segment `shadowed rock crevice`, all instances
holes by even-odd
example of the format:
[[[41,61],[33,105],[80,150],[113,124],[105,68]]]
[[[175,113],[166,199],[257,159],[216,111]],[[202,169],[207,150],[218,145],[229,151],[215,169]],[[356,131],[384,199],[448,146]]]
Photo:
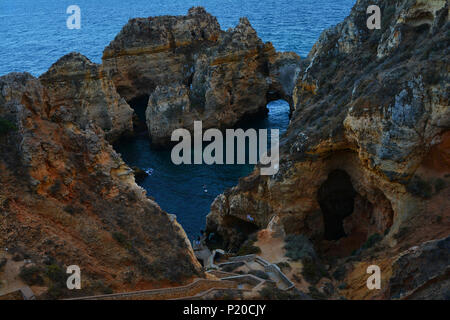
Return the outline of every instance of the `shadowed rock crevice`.
[[[351,182],[350,176],[345,171],[339,170],[335,170],[329,174],[328,178],[318,190],[318,201],[323,214],[324,226],[324,236],[326,240],[335,240],[346,236],[343,225],[343,220],[353,213],[356,193]]]
[[[136,135],[147,134],[148,130],[146,122],[146,118],[145,114],[148,105],[149,95],[145,95],[138,96],[127,102],[134,111],[133,118],[133,130]]]

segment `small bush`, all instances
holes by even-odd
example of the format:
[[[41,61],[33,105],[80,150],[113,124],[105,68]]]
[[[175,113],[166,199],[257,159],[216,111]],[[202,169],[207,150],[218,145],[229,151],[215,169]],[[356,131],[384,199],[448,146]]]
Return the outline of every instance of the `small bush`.
[[[58,180],[56,180],[54,184],[49,188],[49,191],[52,196],[55,196],[59,194],[61,190],[62,185],[60,181]]]
[[[248,239],[239,249],[237,253],[238,256],[253,254],[257,254],[261,253],[261,249],[258,247],[254,245],[255,240],[251,238],[252,239]]]
[[[289,263],[287,262],[278,262],[276,265],[282,270],[290,270],[292,269]]]
[[[113,290],[101,280],[98,280],[93,284],[91,289],[98,293],[105,294],[112,294],[113,292]]]
[[[305,258],[314,259],[316,258],[316,254],[312,244],[306,236],[302,235],[288,235],[285,239],[286,244],[285,244],[284,248],[286,251],[286,256],[290,258],[295,261],[301,260]]]
[[[313,286],[311,286],[307,289],[309,289],[309,293],[312,298],[316,300],[323,300],[327,299],[327,296],[321,292],[315,287]]]
[[[3,135],[15,130],[17,130],[17,127],[11,122],[3,118],[0,118],[0,135]]]
[[[66,278],[67,276],[62,267],[56,264],[52,264],[48,266],[45,273],[51,283],[48,290],[47,295],[49,299],[56,299],[60,298],[64,295],[66,287]]]
[[[83,212],[83,208],[80,207],[75,205],[68,205],[64,207],[64,211],[72,215],[78,214],[82,212]]]
[[[131,249],[132,247],[131,243],[132,242],[128,241],[127,237],[123,234],[119,232],[113,232],[112,235],[113,239],[117,241],[119,244],[128,249]]]
[[[56,284],[51,284],[49,288],[46,293],[49,299],[57,299],[63,296],[64,292],[62,287]]]
[[[401,227],[398,231],[394,236],[395,239],[398,240],[402,238],[407,235],[408,231],[409,233],[409,228],[407,227]]]
[[[0,258],[0,272],[2,271],[7,262],[7,259],[5,258]]]
[[[343,282],[344,283],[339,284],[338,289],[340,290],[344,290],[348,288],[348,287],[347,283]]]
[[[347,270],[345,266],[344,265],[340,265],[334,272],[333,274],[333,278],[340,281],[344,279],[345,275],[347,272]]]
[[[439,179],[436,180],[434,184],[435,192],[437,194],[441,191],[446,187],[446,184],[444,180],[439,178]]]
[[[372,247],[377,243],[382,240],[383,237],[380,234],[376,233],[374,235],[373,233],[361,247],[362,250],[368,249]]]
[[[42,269],[36,266],[30,266],[28,267],[22,267],[20,271],[19,276],[25,283],[31,286],[34,285],[43,285],[44,281],[41,275]]]
[[[47,267],[46,274],[51,281],[60,284],[65,284],[66,278],[66,274],[62,268],[58,265],[56,264],[52,264]]]
[[[271,284],[267,284],[269,285],[264,286],[259,292],[261,299],[268,300],[301,300],[305,298],[298,290],[288,291],[284,291]]]
[[[228,272],[232,272],[239,267],[244,265],[244,263],[242,262],[237,262],[239,263],[235,263],[227,265],[226,265],[223,267],[222,268],[223,271]]]

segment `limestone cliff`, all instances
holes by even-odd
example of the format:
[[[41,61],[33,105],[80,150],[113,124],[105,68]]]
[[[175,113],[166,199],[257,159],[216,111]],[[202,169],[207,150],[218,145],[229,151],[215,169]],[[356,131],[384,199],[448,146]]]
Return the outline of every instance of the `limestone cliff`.
[[[116,95],[110,91],[107,80],[93,79],[85,75],[95,76],[98,68],[79,55],[71,55],[62,59],[42,77],[42,83],[28,73],[12,73],[0,78],[0,246],[19,261],[26,259],[21,275],[40,297],[57,298],[75,294],[81,295],[146,288],[179,283],[201,275],[201,268],[194,256],[189,242],[183,230],[174,219],[160,209],[158,205],[146,197],[145,191],[135,184],[132,171],[106,141],[101,119],[88,119],[95,113],[122,107],[128,112],[129,108],[124,102],[117,104]],[[82,273],[82,290],[69,291],[65,284],[65,267],[78,264]],[[78,72],[66,73],[73,66],[67,66],[67,60],[75,59],[85,66],[77,66]],[[82,107],[69,98],[72,93],[81,100]],[[73,81],[61,80],[71,76]],[[101,90],[100,83],[106,86]]]
[[[425,241],[449,237],[450,233],[450,181],[449,134],[450,122],[449,93],[449,39],[448,4],[446,0],[426,1],[419,0],[377,1],[358,0],[346,21],[324,32],[302,64],[293,93],[293,114],[287,133],[282,139],[280,171],[273,177],[260,176],[258,167],[253,174],[240,180],[239,185],[219,196],[213,204],[207,222],[208,232],[220,235],[228,249],[237,250],[246,237],[245,231],[266,227],[273,216],[278,216],[286,233],[306,234],[313,241],[322,258],[330,267],[330,273],[343,266],[350,271],[341,282],[343,288],[339,294],[349,298],[442,298],[448,285],[449,251],[445,244],[433,248],[441,258],[432,272],[425,265],[433,260],[432,255],[407,255],[409,278],[398,274],[403,257],[412,246],[426,247]],[[384,273],[382,290],[369,291],[365,286],[366,267],[371,264],[380,264]],[[373,3],[382,9],[382,30],[368,30],[366,8]],[[408,291],[399,288],[408,282]]]
[[[211,127],[224,128],[231,127],[244,117],[259,114],[265,114],[267,102],[281,98],[291,101],[295,77],[299,70],[300,59],[295,53],[277,53],[270,43],[263,43],[246,18],[242,18],[237,26],[226,31],[222,31],[216,19],[202,8],[191,8],[186,16],[168,16],[132,19],[103,52],[103,69],[110,75],[120,94],[130,103],[142,97],[149,97],[146,113],[146,120],[153,145],[166,146],[170,140],[172,130],[179,128],[192,129],[194,120],[202,120],[204,129]]]
[[[71,53],[61,58],[55,63],[51,67],[47,72],[40,76],[40,80],[47,89],[50,107],[49,114],[49,118],[73,122],[83,129],[87,127],[91,121],[101,128],[105,131],[106,137],[110,142],[126,134],[131,134],[133,131],[132,119],[133,111],[128,105],[123,98],[119,96],[113,83],[104,73],[99,65],[92,63],[89,59],[78,53]]]

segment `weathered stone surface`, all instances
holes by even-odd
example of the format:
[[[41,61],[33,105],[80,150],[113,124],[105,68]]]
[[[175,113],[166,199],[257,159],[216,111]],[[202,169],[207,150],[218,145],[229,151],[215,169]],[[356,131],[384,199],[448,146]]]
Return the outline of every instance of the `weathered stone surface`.
[[[135,184],[132,170],[124,163],[105,139],[105,132],[92,120],[82,127],[75,121],[54,117],[53,104],[49,90],[37,79],[26,73],[12,73],[0,78],[0,119],[14,126],[0,134],[0,247],[25,253],[40,270],[46,287],[60,288],[61,284],[46,278],[47,265],[59,266],[62,270],[69,265],[79,265],[82,271],[83,288],[81,294],[103,293],[104,288],[121,291],[159,286],[163,283],[180,283],[202,274],[189,242],[182,228],[145,195],[145,191]],[[67,117],[74,120],[78,116],[76,108],[66,108]],[[72,294],[62,285],[60,295]]]
[[[449,38],[448,5],[446,1],[373,1],[359,0],[346,20],[323,33],[306,60],[302,61],[293,96],[293,114],[287,133],[281,140],[280,171],[273,177],[260,176],[258,167],[249,177],[241,179],[239,184],[216,199],[207,218],[207,230],[223,236],[225,245],[232,249],[238,248],[237,240],[245,238],[227,224],[229,220],[247,222],[249,214],[255,227],[265,228],[273,216],[279,216],[287,233],[303,233],[312,238],[323,257],[347,257],[353,251],[359,252],[362,263],[349,263],[355,270],[347,281],[348,287],[343,293],[349,298],[388,298],[387,291],[370,292],[359,281],[366,276],[363,267],[378,259],[386,269],[390,269],[397,252],[430,240],[449,236],[449,147],[450,110],[449,105]],[[326,182],[330,174],[338,169],[346,172],[356,193],[353,199],[353,212],[341,222],[347,236],[334,241],[324,240],[324,218],[318,192]],[[381,6],[383,19],[381,30],[368,30],[366,26],[366,8],[373,4]],[[377,251],[356,250],[376,232],[382,240],[377,245]],[[346,201],[330,198],[325,201],[336,201],[336,211]],[[427,270],[417,270],[417,277]]]
[[[113,141],[123,135],[132,133],[133,129],[132,120],[133,111],[123,98],[119,96],[113,83],[105,74],[102,70],[101,66],[93,63],[89,59],[78,53],[71,53],[64,56],[51,66],[47,72],[40,76],[40,80],[47,89],[48,93],[50,108],[48,111],[50,118],[56,119],[68,122],[74,122],[83,129],[87,127],[90,122],[94,123],[105,131],[106,137],[109,141]]]
[[[413,247],[406,251],[401,253],[395,261],[393,265],[393,274],[390,280],[390,294],[391,298],[402,299],[430,299],[448,300],[450,296],[450,237],[447,238],[426,242],[418,246]]]
[[[113,80],[120,94],[128,101],[143,96],[150,96],[146,114],[149,132],[153,145],[166,146],[170,140],[171,133],[176,128],[193,129],[194,120],[202,120],[204,128],[216,127],[221,128],[231,127],[246,116],[264,114],[267,110],[266,104],[272,100],[281,98],[291,102],[295,76],[299,71],[300,58],[294,53],[277,53],[270,43],[264,44],[246,18],[242,18],[237,26],[226,31],[222,31],[216,19],[202,8],[191,8],[186,16],[166,16],[131,20],[104,51],[103,66]]]

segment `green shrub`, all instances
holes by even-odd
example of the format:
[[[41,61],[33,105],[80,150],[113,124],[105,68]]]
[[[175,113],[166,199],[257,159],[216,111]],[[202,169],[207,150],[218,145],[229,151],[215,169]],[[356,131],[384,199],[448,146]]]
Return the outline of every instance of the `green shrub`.
[[[62,185],[61,182],[62,181],[56,180],[54,184],[49,188],[49,191],[52,196],[56,196],[60,193]]]
[[[237,253],[238,256],[253,254],[257,254],[261,253],[261,249],[258,247],[254,245],[255,240],[252,238],[250,238],[240,247]]]
[[[113,292],[114,291],[101,280],[98,280],[93,284],[91,289],[98,293],[103,294],[112,294]]]
[[[64,207],[64,211],[72,215],[78,214],[83,212],[83,208],[79,206],[73,205],[72,206],[71,204]]]
[[[446,187],[446,184],[444,180],[439,178],[435,181],[434,186],[436,195],[437,194],[441,191]]]
[[[324,277],[328,277],[328,274],[324,268],[321,264],[309,258],[306,258],[302,260],[303,267],[302,272],[302,274],[305,280],[312,284],[316,284],[317,283]]]
[[[48,266],[45,273],[51,283],[47,292],[48,299],[56,299],[60,298],[64,295],[66,287],[66,279],[67,275],[61,266],[57,264],[52,264]]]
[[[11,122],[3,118],[0,118],[0,135],[3,135],[15,130],[17,130],[17,127]]]
[[[383,237],[380,234],[376,233],[374,235],[373,233],[361,247],[362,250],[368,249],[372,247],[377,243],[382,240]]]
[[[408,227],[401,227],[398,231],[394,236],[395,239],[398,240],[402,238],[407,235],[408,232],[410,231]]]
[[[340,290],[344,290],[348,288],[348,286],[346,282],[342,282],[344,283],[339,284],[338,289]]]
[[[407,191],[413,195],[424,199],[428,199],[431,198],[433,189],[431,184],[420,177],[418,176],[414,176],[410,181],[406,187]]]
[[[238,263],[228,264],[230,265],[225,265],[222,269],[223,271],[228,272],[234,272],[235,269],[239,268],[239,267],[244,265],[244,263],[242,262],[236,262]]]
[[[131,249],[132,247],[131,243],[132,242],[128,241],[127,237],[123,234],[119,232],[113,232],[112,235],[113,239],[117,241],[119,244],[128,249]]]
[[[265,272],[261,270],[250,270],[248,273],[255,276],[265,280],[269,280],[270,279],[266,272]]]
[[[340,281],[344,279],[345,275],[347,272],[347,270],[345,266],[344,265],[340,265],[334,272],[333,274],[333,278]]]
[[[297,290],[289,291],[285,291],[278,288],[274,285],[272,284],[268,284],[262,288],[259,292],[261,299],[268,300],[300,300],[304,298]]]
[[[66,281],[66,274],[62,268],[58,265],[56,264],[52,264],[47,267],[46,274],[51,281],[55,283],[64,285]]]
[[[49,288],[46,293],[49,299],[58,299],[62,297],[64,293],[63,289],[60,285],[56,284],[51,284]]]
[[[302,235],[295,235],[291,234],[291,235],[286,236],[285,241],[286,243],[284,247],[286,251],[286,256],[290,258],[295,261],[301,260],[305,258],[316,259],[316,254],[312,244],[306,236]]]
[[[30,266],[28,267],[22,267],[20,271],[19,276],[25,283],[31,286],[34,285],[43,285],[44,281],[41,275],[42,269],[36,266]]]
[[[323,300],[327,299],[327,296],[321,292],[315,287],[313,286],[311,286],[307,289],[309,289],[309,293],[312,298],[316,300]]]
[[[292,269],[289,263],[287,262],[278,262],[276,265],[282,270],[290,270]]]
[[[2,271],[7,262],[7,259],[5,258],[0,258],[0,272]]]

